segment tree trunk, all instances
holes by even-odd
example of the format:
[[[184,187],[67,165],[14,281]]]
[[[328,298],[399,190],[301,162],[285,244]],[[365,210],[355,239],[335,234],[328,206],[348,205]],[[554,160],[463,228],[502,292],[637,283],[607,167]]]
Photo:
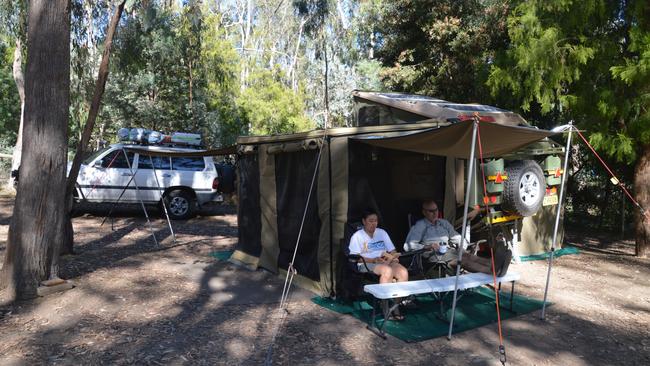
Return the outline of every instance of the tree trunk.
[[[21,104],[21,110],[19,126],[16,143],[13,151],[11,171],[18,170],[21,162],[22,144],[22,139],[24,115],[25,99],[24,80],[24,76],[22,68],[22,43],[19,37],[16,41],[16,48],[14,52],[13,69],[13,77],[18,91]],[[10,175],[7,186],[8,188],[13,189],[15,182],[15,178]]]
[[[33,0],[29,2],[28,19],[28,53],[25,77],[25,102],[24,147],[16,200],[8,235],[7,247],[2,275],[2,286],[8,288],[11,298],[20,299],[35,297],[37,288],[41,281],[57,276],[57,260],[53,257],[58,256],[62,236],[61,229],[65,212],[65,197],[61,193],[65,188],[67,137],[70,97],[70,25],[69,0]]]
[[[84,157],[84,152],[89,142],[99,110],[107,79],[108,78],[110,53],[113,37],[115,32],[125,5],[126,0],[122,0],[117,6],[108,28],[104,49],[93,96],[86,123],[83,130],[67,180],[66,188],[65,203],[66,221],[60,230],[66,233],[62,250],[62,254],[72,254],[74,241],[72,228],[71,219],[72,205],[73,201],[72,197],[80,168],[81,163]]]
[[[297,60],[303,33],[304,26],[309,18],[302,17],[300,21],[299,30],[294,50],[294,53],[292,57],[291,63],[289,67],[289,73],[291,80],[292,89],[295,95],[298,90],[296,71]]]
[[[192,113],[193,97],[193,76],[192,61],[190,60],[188,64],[189,78],[189,100],[190,110]]]
[[[597,227],[597,231],[601,232],[606,213],[607,207],[608,209],[611,193],[611,186],[607,183],[609,182],[605,182],[606,185],[605,190],[605,195],[600,200],[600,205],[599,209],[600,213]]]
[[[327,49],[327,42],[325,36],[323,36],[324,40],[324,45],[323,49],[324,53],[324,95],[325,117],[325,122],[324,129],[330,128],[330,121],[329,98],[329,88],[328,79],[329,69]]]
[[[650,144],[643,147],[642,153],[636,165],[635,169],[634,180],[635,198],[642,208],[646,209],[645,215],[637,211],[636,220],[636,255],[642,257],[650,257]]]

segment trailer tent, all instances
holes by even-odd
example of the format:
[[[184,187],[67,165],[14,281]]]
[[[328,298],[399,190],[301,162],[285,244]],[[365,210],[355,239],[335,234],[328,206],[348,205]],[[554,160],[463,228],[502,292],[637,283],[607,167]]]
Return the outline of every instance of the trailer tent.
[[[287,271],[297,244],[298,250],[294,263],[297,284],[324,295],[335,293],[337,263],[343,243],[346,223],[360,221],[361,211],[368,207],[376,208],[380,214],[380,225],[388,231],[399,250],[408,231],[407,214],[419,212],[421,199],[434,198],[443,210],[444,217],[453,222],[456,217],[456,209],[464,202],[465,163],[470,151],[472,121],[452,121],[431,119],[423,122],[380,126],[336,128],[289,135],[238,138],[239,155],[238,178],[239,207],[238,211],[239,241],[231,260],[256,268],[261,267],[276,273]],[[484,157],[493,157],[521,149],[525,145],[546,138],[553,132],[501,122],[496,117],[495,122],[481,122],[480,131]],[[554,217],[549,213],[530,218],[538,240],[550,244]],[[315,182],[310,196],[313,177]]]

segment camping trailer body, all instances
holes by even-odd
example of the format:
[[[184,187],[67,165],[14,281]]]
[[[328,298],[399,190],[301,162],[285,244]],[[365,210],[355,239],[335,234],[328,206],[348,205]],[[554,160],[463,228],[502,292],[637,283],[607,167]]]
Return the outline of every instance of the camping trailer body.
[[[368,118],[359,126],[327,129],[287,135],[240,137],[237,142],[240,156],[238,165],[239,223],[239,240],[237,248],[231,259],[254,268],[261,267],[277,273],[286,271],[298,246],[293,266],[298,275],[294,280],[304,287],[324,295],[335,293],[340,254],[345,242],[346,224],[360,220],[361,211],[370,206],[379,212],[381,226],[387,230],[396,246],[400,248],[409,229],[408,214],[419,213],[422,199],[431,198],[437,201],[444,217],[453,222],[457,217],[457,210],[464,202],[464,184],[466,180],[466,157],[470,151],[462,146],[442,143],[464,134],[470,121],[451,120],[451,111],[441,111],[434,117],[418,115],[411,110],[401,110],[400,117],[410,122],[389,124],[377,123],[370,125]],[[557,205],[544,206],[536,215],[507,221],[510,228],[516,225],[519,233],[520,254],[538,253],[550,246],[554,214]],[[562,153],[562,148],[549,141],[544,141],[535,149],[518,149],[518,154],[495,155],[501,146],[492,143],[487,155],[491,159],[484,167],[489,172],[496,173],[519,156],[542,162],[551,154]],[[492,112],[479,110],[479,114],[494,113],[494,122],[482,129],[487,139],[499,134],[499,114],[503,116],[504,126],[514,133],[540,135],[534,139],[544,139],[543,132],[527,125],[523,119],[514,113],[496,109]],[[484,187],[476,175],[472,198],[474,204],[482,201]],[[503,151],[513,149],[514,145],[503,142]],[[499,191],[498,183],[492,180],[490,190]],[[384,117],[398,114],[384,108]],[[492,209],[497,212],[501,205],[491,202]],[[356,108],[356,114],[374,113]],[[430,143],[417,146],[417,139]],[[363,100],[368,106],[373,101]]]

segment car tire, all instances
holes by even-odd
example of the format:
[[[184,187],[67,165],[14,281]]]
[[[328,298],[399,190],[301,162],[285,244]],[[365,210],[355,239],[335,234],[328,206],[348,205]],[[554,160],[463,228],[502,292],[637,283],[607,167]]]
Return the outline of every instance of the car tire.
[[[504,183],[504,188],[502,200],[502,207],[504,211],[525,217],[534,215],[542,206],[546,188],[545,179],[542,169],[535,161],[529,160],[512,162],[505,168],[508,178]]]
[[[172,220],[184,220],[195,216],[196,208],[196,200],[192,194],[185,190],[176,189],[171,191],[164,196],[164,203],[167,209],[167,213]]]

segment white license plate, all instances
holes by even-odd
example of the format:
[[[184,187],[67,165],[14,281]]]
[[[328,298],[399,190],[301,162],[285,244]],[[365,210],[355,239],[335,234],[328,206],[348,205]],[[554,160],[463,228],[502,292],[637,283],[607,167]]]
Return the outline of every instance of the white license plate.
[[[543,200],[543,206],[555,205],[558,204],[558,196],[556,195],[552,195],[548,196],[545,196]]]

